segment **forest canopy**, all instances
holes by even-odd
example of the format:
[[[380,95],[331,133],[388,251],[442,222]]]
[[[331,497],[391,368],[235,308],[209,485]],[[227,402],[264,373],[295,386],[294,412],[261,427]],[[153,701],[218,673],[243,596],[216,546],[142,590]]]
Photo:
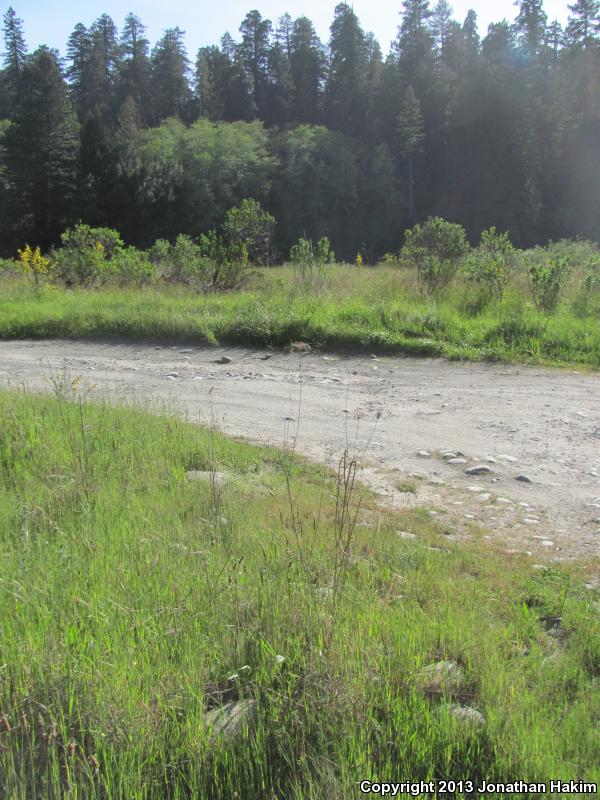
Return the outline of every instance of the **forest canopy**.
[[[140,18],[129,13],[120,29],[106,13],[88,25],[77,23],[66,45],[65,57],[45,46],[29,52],[24,24],[11,7],[4,15],[3,69],[0,73],[0,249],[11,256],[25,241],[47,247],[59,241],[62,231],[76,223],[118,229],[126,243],[145,246],[161,237],[172,241],[181,233],[197,237],[223,222],[227,210],[252,196],[277,218],[276,246],[283,258],[297,238],[329,236],[341,257],[361,251],[371,260],[402,245],[404,230],[434,214],[463,225],[471,239],[490,226],[509,231],[514,243],[527,246],[565,237],[600,238],[600,21],[598,0],[575,0],[566,28],[547,19],[541,0],[519,0],[515,20],[495,23],[480,37],[475,11],[456,21],[447,0],[404,0],[397,33],[387,56],[347,4],[336,6],[327,44],[320,41],[309,18],[283,14],[275,24],[253,9],[242,21],[236,38],[225,32],[219,44],[201,48],[192,61],[186,50],[183,30],[170,27],[152,47]]]

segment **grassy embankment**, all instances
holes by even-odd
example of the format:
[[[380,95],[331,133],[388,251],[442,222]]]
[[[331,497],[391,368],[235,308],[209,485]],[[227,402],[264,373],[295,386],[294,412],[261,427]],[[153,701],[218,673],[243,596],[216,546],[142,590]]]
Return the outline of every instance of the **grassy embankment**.
[[[335,517],[335,500],[340,484],[326,471],[268,449],[249,446],[169,418],[74,402],[69,386],[61,386],[53,399],[0,392],[0,794],[12,800],[43,798],[284,798],[333,800],[358,796],[356,782],[364,778],[392,780],[447,778],[542,781],[558,777],[600,781],[600,646],[597,597],[564,569],[534,569],[527,561],[491,552],[474,529],[472,546],[453,546],[426,510],[384,513],[365,495],[354,529],[350,523],[359,495],[350,493],[348,518]],[[206,732],[207,711],[239,698],[256,701],[254,727],[232,740]],[[438,692],[418,671],[441,658],[460,664],[465,680]],[[186,470],[217,468],[230,474],[226,485],[185,480]],[[478,709],[486,717],[483,725],[460,722],[450,709],[460,704]],[[399,529],[417,534],[415,539],[400,538]]]
[[[139,339],[180,339],[197,342],[281,346],[300,340],[331,349],[351,349],[469,359],[495,359],[544,363],[575,363],[600,366],[600,319],[597,314],[575,315],[575,294],[567,292],[557,311],[548,317],[533,308],[526,285],[512,284],[504,299],[482,304],[479,293],[463,280],[434,300],[425,298],[416,291],[414,273],[408,269],[338,265],[328,268],[325,290],[316,295],[299,289],[291,267],[263,270],[245,291],[203,296],[175,287],[84,290],[51,289],[36,294],[27,282],[6,277],[0,281],[0,338],[63,336],[115,336]]]

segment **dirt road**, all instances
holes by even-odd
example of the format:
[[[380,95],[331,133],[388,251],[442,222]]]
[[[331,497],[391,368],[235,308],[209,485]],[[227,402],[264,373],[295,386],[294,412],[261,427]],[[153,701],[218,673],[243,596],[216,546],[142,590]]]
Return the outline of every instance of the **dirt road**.
[[[94,394],[115,401],[135,402],[154,409],[168,407],[194,421],[209,422],[212,412],[223,432],[278,446],[296,439],[296,449],[314,459],[329,460],[349,445],[365,451],[363,478],[394,503],[425,503],[441,520],[451,539],[476,534],[476,525],[484,526],[510,550],[553,558],[600,556],[600,375],[504,365],[466,364],[427,359],[350,357],[318,354],[276,353],[238,348],[211,348],[54,340],[0,342],[0,384],[47,391],[49,376],[63,370],[94,386]],[[468,475],[466,470],[480,464],[492,470],[484,474]],[[231,363],[215,363],[225,355]]]

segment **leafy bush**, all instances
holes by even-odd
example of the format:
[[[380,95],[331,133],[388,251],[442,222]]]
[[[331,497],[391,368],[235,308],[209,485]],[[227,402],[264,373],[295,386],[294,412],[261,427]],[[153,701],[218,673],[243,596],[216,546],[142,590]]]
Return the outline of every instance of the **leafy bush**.
[[[19,266],[18,262],[12,259],[8,259],[0,258],[0,274],[15,273],[19,271]]]
[[[572,306],[574,313],[581,317],[587,316],[591,313],[597,313],[600,309],[600,255],[593,255],[587,261],[584,267],[583,277],[580,286],[573,299]]]
[[[149,261],[156,269],[158,276],[165,281],[184,284],[200,290],[205,290],[210,283],[210,277],[211,267],[201,247],[188,235],[180,234],[173,244],[163,240],[157,240],[148,252]]]
[[[115,278],[122,284],[129,284],[140,285],[152,282],[156,277],[156,269],[147,252],[139,250],[133,247],[127,247],[117,253],[113,260]]]
[[[467,275],[480,285],[484,293],[490,297],[502,297],[510,279],[510,275],[515,259],[515,250],[510,241],[508,233],[497,233],[494,226],[481,232],[480,245],[470,256],[467,263]]]
[[[325,269],[327,265],[335,262],[335,255],[328,237],[322,237],[314,246],[312,241],[305,238],[300,238],[297,243],[290,250],[290,261],[297,266],[297,278],[302,288],[307,291],[318,293],[323,291],[325,287]]]
[[[555,242],[551,242],[544,248],[545,252],[552,256],[559,256],[567,258],[573,267],[585,270],[590,263],[596,260],[600,260],[600,247],[595,243],[587,240],[567,239],[562,239]],[[534,248],[537,250],[543,248]]]
[[[158,276],[165,281],[185,284],[201,291],[236,288],[241,285],[249,272],[249,264],[247,250],[243,243],[230,243],[214,231],[210,231],[206,234],[202,234],[197,242],[187,235],[180,235],[172,245],[164,240],[158,240],[150,249],[148,253],[150,263],[155,266]]]
[[[223,226],[223,234],[226,241],[233,246],[244,246],[247,251],[249,260],[256,264],[268,264],[271,256],[271,243],[276,223],[275,218],[263,209],[258,201],[251,199],[246,199],[237,207],[232,208],[227,212]]]
[[[392,252],[386,252],[383,256],[381,260],[384,266],[389,267],[396,267],[400,265],[400,254]]]
[[[551,314],[556,308],[567,276],[572,265],[566,256],[550,255],[546,251],[542,257],[536,252],[528,253],[525,257],[526,270],[531,284],[532,296],[537,307],[546,314]]]
[[[405,244],[402,250],[402,256],[412,261],[416,266],[419,285],[420,289],[432,294],[445,287],[451,282],[469,248],[464,229],[461,225],[448,222],[440,217],[428,218],[425,223],[416,225],[405,233]]]
[[[245,242],[234,242],[228,241],[214,231],[209,231],[208,234],[204,234],[200,237],[199,245],[205,259],[211,266],[210,284],[212,289],[217,290],[231,289],[240,287],[249,274],[250,270],[247,248]]]
[[[80,224],[69,229],[61,235],[62,247],[52,253],[52,264],[59,277],[69,283],[74,283],[82,285],[92,285],[106,281],[114,274],[116,265],[113,260],[123,250],[123,243],[117,231],[106,228],[93,228],[87,225]]]

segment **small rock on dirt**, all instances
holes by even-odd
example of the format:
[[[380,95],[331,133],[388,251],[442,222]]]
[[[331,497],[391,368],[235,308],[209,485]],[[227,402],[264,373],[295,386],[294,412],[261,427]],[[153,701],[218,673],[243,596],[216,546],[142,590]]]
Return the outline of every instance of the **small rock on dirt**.
[[[520,474],[515,477],[515,480],[525,483],[532,483],[533,481],[527,475],[523,474]]]
[[[214,363],[219,364],[228,364],[232,362],[232,361],[231,357],[227,356],[224,355],[217,359],[215,359]]]
[[[416,452],[416,454],[417,456],[425,458],[429,458],[430,457],[430,453],[428,451],[424,450],[420,450]]]
[[[466,459],[462,457],[452,457],[447,460],[448,465],[449,464],[456,465],[460,465],[468,463]]]
[[[488,474],[492,473],[492,469],[488,466],[483,464],[477,464],[465,470],[466,475],[473,475]]]
[[[290,352],[310,352],[312,349],[311,345],[305,342],[298,341],[300,342],[295,342],[291,343],[290,348]]]

